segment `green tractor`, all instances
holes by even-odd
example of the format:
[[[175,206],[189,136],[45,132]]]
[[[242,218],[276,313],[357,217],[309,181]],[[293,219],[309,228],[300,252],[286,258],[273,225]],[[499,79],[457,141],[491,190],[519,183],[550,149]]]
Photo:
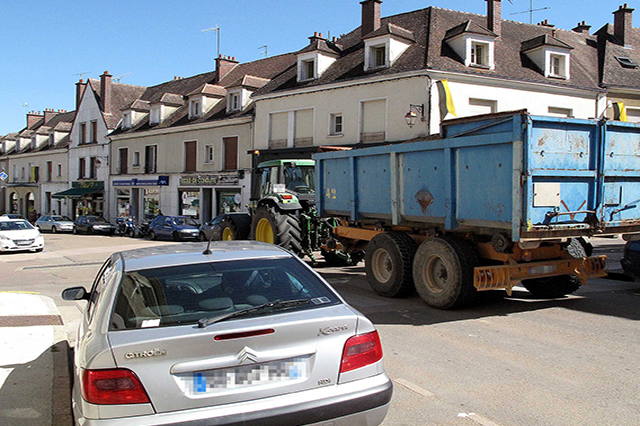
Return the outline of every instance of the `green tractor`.
[[[254,240],[278,245],[302,257],[307,256],[315,263],[314,252],[320,251],[326,262],[331,265],[344,266],[357,264],[365,256],[362,250],[346,252],[332,236],[332,229],[339,224],[337,218],[320,218],[316,210],[315,177],[315,161],[307,159],[296,160],[275,160],[262,162],[256,168],[252,181],[252,203],[248,219],[245,215],[245,221],[250,223],[249,237]],[[233,226],[233,221],[238,222],[240,218],[237,214],[228,218],[223,218],[221,222],[223,239],[232,239],[231,235],[240,235]],[[225,223],[229,224],[227,229]]]

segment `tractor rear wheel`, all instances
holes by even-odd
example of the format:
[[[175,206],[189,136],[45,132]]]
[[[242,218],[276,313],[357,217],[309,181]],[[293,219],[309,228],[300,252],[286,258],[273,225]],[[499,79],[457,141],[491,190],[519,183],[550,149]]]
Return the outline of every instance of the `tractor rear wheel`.
[[[252,240],[278,245],[298,255],[302,255],[304,251],[302,245],[302,232],[299,219],[293,214],[279,211],[272,207],[266,206],[262,206],[256,209],[252,219]]]

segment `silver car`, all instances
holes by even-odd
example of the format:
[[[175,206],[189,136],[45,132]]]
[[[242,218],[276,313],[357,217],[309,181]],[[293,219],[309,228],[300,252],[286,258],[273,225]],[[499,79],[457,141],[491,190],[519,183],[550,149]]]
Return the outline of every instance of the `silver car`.
[[[382,349],[377,331],[369,320],[349,305],[314,271],[292,254],[278,247],[257,242],[235,241],[214,243],[208,251],[201,242],[114,253],[103,265],[89,293],[80,286],[63,291],[64,300],[87,300],[88,304],[78,330],[74,362],[73,408],[76,421],[80,425],[247,424],[297,425],[301,424],[376,425],[384,420],[392,394],[392,383],[383,370]]]
[[[50,216],[42,216],[36,220],[35,224],[37,228],[43,231],[49,231],[53,233],[60,232],[73,232],[74,223],[71,219],[65,216],[52,215]]]

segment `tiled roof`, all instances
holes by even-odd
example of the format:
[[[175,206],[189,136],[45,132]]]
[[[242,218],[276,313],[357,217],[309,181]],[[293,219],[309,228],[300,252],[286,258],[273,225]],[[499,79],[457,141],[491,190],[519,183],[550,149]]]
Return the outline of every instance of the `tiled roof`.
[[[537,36],[531,39],[523,41],[521,44],[521,51],[524,52],[543,46],[550,46],[557,47],[565,49],[573,49],[573,47],[559,39],[550,34],[542,34],[544,35]]]
[[[416,40],[413,32],[392,23],[388,22],[376,30],[371,32],[363,37],[363,39],[369,39],[380,36],[387,35],[391,35],[405,39],[409,41],[415,42]]]
[[[213,84],[204,83],[199,87],[186,95],[187,96],[197,95],[200,94],[212,96],[223,97],[226,95],[226,90],[224,87]]]
[[[541,26],[503,20],[501,27],[501,35],[495,40],[495,66],[494,70],[467,67],[445,40],[447,33],[456,27],[458,32],[467,28],[475,31],[486,26],[487,16],[433,7],[383,18],[381,22],[382,27],[389,24],[402,28],[413,33],[415,40],[395,62],[393,67],[364,71],[364,45],[358,27],[336,41],[344,47],[342,54],[318,79],[302,82],[297,82],[297,70],[294,64],[285,72],[257,91],[256,95],[339,82],[345,82],[375,76],[390,75],[403,72],[430,69],[475,75],[493,76],[500,79],[552,84],[552,85],[599,90],[597,75],[593,70],[597,69],[597,52],[595,38],[589,35]],[[542,35],[551,35],[554,31],[556,39],[574,48],[571,54],[571,76],[570,80],[550,79],[546,78],[526,55],[521,54],[521,43]]]
[[[186,96],[202,88],[205,83],[210,86],[218,86],[224,88],[237,86],[238,82],[244,82],[249,85],[263,82],[259,80],[269,80],[277,76],[284,70],[296,63],[296,54],[290,53],[244,63],[238,64],[219,81],[215,71],[177,80],[173,80],[147,89],[140,99],[152,101],[161,98],[164,93],[172,93]],[[111,134],[115,135],[162,128],[173,127],[190,124],[239,117],[252,113],[254,106],[250,106],[244,110],[228,113],[226,111],[226,102],[220,101],[202,117],[192,119],[188,119],[188,104],[184,104],[176,110],[173,114],[158,125],[150,126],[148,120],[144,119],[136,126],[130,129],[118,129]],[[222,93],[217,89],[212,89],[217,93]]]
[[[250,75],[246,75],[236,82],[228,86],[229,88],[236,87],[240,86],[252,89],[257,89],[262,87],[267,84],[270,80],[266,78],[263,78]]]
[[[319,51],[327,53],[331,55],[339,55],[341,51],[341,46],[333,42],[327,40],[321,37],[313,35],[313,37],[309,37],[310,41],[309,45],[304,48],[298,52],[298,54],[310,52]]]
[[[613,35],[613,25],[607,24],[596,32],[601,50],[600,73],[601,84],[606,87],[621,87],[636,88],[640,87],[640,67],[635,68],[623,66],[617,58],[627,58],[636,64],[640,65],[640,28],[632,28],[629,41],[625,40],[632,48],[625,47],[617,43]]]
[[[446,31],[445,36],[445,40],[452,38],[464,33],[468,33],[484,35],[495,37],[498,37],[495,33],[484,27],[470,20],[467,20],[461,24],[454,27]]]
[[[108,129],[114,129],[122,118],[122,108],[130,104],[144,92],[146,88],[144,87],[112,82],[111,103],[110,114],[103,114]],[[100,80],[94,79],[88,79],[88,84],[93,90],[101,106],[102,102],[100,98],[100,88],[101,84]]]

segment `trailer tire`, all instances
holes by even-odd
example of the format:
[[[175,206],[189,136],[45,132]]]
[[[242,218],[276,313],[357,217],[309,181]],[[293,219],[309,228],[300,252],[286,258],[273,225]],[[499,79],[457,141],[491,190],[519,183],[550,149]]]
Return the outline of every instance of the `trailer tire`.
[[[368,244],[365,256],[365,267],[367,279],[371,287],[377,294],[387,297],[400,297],[408,295],[413,292],[412,268],[413,260],[416,250],[416,242],[405,233],[397,232],[389,232],[377,235]]]
[[[257,208],[253,216],[251,230],[253,240],[275,244],[293,252],[299,256],[303,254],[302,241],[302,232],[299,220],[294,214],[279,212],[275,208],[267,206],[262,206]]]
[[[577,276],[569,275],[559,276],[526,280],[522,280],[522,285],[534,296],[538,298],[560,298],[572,293],[579,289],[581,285],[580,281]],[[570,256],[574,258],[583,258],[588,256],[587,249],[579,239],[571,239],[570,243],[565,249]]]
[[[419,247],[416,253],[413,264],[413,277],[416,289],[421,298],[430,306],[442,309],[449,309],[469,305],[475,301],[477,292],[473,284],[473,275],[474,269],[478,264],[478,257],[472,245],[464,240],[448,237],[441,237],[424,241]]]

